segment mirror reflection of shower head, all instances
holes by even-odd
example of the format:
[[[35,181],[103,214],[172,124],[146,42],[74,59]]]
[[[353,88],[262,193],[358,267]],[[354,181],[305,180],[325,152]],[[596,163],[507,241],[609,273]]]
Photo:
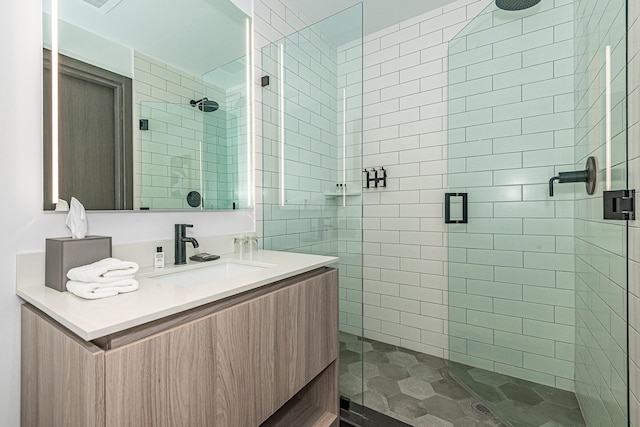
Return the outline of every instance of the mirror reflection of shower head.
[[[200,111],[207,112],[211,112],[215,111],[219,108],[219,104],[215,101],[209,100],[209,99],[205,97],[201,99],[196,101],[197,100],[191,100],[190,102],[191,106],[195,107],[197,106]]]
[[[534,6],[542,0],[496,0],[495,2],[497,7],[504,10],[511,11],[517,11],[527,9]]]

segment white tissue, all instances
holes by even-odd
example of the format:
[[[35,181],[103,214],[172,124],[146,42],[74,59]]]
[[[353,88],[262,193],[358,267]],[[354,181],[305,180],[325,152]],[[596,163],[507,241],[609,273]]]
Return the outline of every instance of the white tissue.
[[[69,212],[66,219],[65,223],[72,233],[72,238],[84,238],[86,234],[87,230],[86,212],[84,206],[74,197],[72,197]]]

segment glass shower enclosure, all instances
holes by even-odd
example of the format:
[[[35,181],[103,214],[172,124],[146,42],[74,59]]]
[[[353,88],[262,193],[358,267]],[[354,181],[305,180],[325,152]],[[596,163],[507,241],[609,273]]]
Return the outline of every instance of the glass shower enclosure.
[[[262,70],[269,83],[262,89],[263,117],[262,141],[263,178],[263,245],[266,249],[336,256],[339,260],[335,267],[339,268],[340,389],[342,395],[361,405],[363,396],[362,329],[362,161],[362,5],[359,4],[264,47],[262,51]]]
[[[593,425],[626,426],[628,417],[627,325],[627,221],[603,220],[603,191],[627,189],[626,80],[626,1],[544,1],[525,11],[511,12],[498,9],[493,2],[465,27],[449,45],[448,186],[453,199],[467,197],[468,219],[448,225],[449,289],[449,354],[452,376],[509,425]],[[598,171],[595,192],[588,195],[585,183],[560,183],[553,179],[553,197],[550,193],[550,180],[564,172],[585,170],[588,157],[594,157]]]

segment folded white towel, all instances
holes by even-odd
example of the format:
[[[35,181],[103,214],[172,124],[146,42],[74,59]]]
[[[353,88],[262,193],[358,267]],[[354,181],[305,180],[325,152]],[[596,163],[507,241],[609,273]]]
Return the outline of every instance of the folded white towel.
[[[120,293],[132,292],[138,289],[138,281],[132,278],[106,283],[91,283],[72,281],[71,280],[66,283],[66,287],[68,291],[79,297],[87,299],[96,299],[114,296]]]
[[[134,278],[134,274],[138,271],[139,267],[137,263],[128,261],[124,261],[114,258],[106,258],[91,264],[70,269],[67,274],[67,278],[73,281],[91,283],[108,283],[129,278]]]

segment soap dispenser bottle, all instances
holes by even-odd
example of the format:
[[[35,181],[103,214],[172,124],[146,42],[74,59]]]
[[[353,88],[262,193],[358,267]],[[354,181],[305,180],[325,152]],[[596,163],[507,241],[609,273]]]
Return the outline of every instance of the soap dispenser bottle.
[[[165,264],[165,262],[163,248],[160,246],[156,248],[156,252],[154,255],[154,267],[157,268],[163,268]]]

